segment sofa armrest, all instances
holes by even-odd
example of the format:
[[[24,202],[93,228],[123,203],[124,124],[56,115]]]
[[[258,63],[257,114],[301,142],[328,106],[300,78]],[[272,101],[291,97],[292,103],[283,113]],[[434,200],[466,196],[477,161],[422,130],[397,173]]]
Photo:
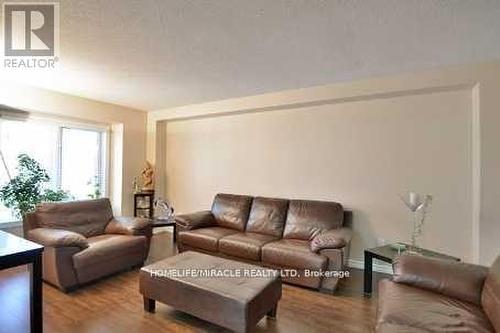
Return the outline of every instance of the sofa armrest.
[[[477,304],[481,304],[481,297],[482,289],[488,271],[487,267],[448,260],[444,260],[415,255],[401,255],[394,264],[394,272],[393,281],[424,289],[451,297]]]
[[[70,231],[61,229],[41,228],[36,228],[29,231],[27,237],[30,240],[45,246],[50,247],[77,247],[81,249],[86,249],[89,245],[86,238],[82,235],[75,232]]]
[[[108,234],[136,235],[150,235],[152,231],[151,220],[146,218],[134,217],[114,217],[108,224],[105,229],[105,233]]]
[[[191,230],[199,228],[214,225],[215,221],[213,214],[209,211],[203,211],[195,213],[179,215],[175,216],[175,223],[179,226],[181,230]]]
[[[313,252],[318,252],[324,249],[336,249],[341,248],[347,245],[350,241],[352,237],[352,230],[349,228],[342,227],[344,228],[332,229],[324,232],[314,237],[310,243],[310,247]]]

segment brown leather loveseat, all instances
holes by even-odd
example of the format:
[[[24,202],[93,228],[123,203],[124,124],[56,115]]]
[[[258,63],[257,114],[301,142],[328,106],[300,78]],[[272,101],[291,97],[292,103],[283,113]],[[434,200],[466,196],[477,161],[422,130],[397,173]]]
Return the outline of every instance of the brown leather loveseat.
[[[24,232],[26,238],[45,246],[43,254],[43,279],[53,285],[64,291],[69,291],[77,286],[116,272],[142,265],[148,254],[152,231],[149,219],[138,218],[114,217],[109,199],[92,200],[57,203],[46,203],[39,205],[33,213],[27,214],[23,222]]]
[[[176,216],[177,232],[177,245],[180,252],[192,250],[278,269],[291,269],[298,273],[297,277],[290,274],[282,277],[283,281],[312,288],[334,291],[338,282],[338,276],[332,272],[344,269],[348,255],[348,250],[351,237],[351,230],[344,226],[344,209],[339,203],[307,200],[293,200],[226,194],[216,194],[211,210],[190,214]]]
[[[500,257],[498,257],[490,269],[482,266],[417,256],[404,255],[400,257],[394,266],[394,276],[392,280],[387,279],[380,281],[379,288],[376,332],[496,332],[500,332]]]

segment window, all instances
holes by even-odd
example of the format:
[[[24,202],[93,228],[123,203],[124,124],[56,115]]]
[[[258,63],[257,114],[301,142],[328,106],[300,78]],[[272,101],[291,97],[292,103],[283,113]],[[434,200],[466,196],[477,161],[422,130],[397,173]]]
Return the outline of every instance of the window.
[[[68,192],[71,199],[78,200],[106,196],[106,162],[107,132],[103,129],[85,129],[45,122],[9,120],[2,120],[0,122],[0,147],[11,175],[16,176],[17,156],[24,152],[39,162],[47,171],[51,180],[49,187],[62,189]],[[0,204],[0,223],[16,221],[16,217],[10,210]],[[0,187],[8,181],[8,176],[4,168],[0,165]]]
[[[61,128],[61,167],[60,188],[68,192],[77,199],[100,197],[103,193],[105,180],[103,163],[105,159],[103,155],[104,151],[104,133],[92,130],[86,130],[71,128]]]

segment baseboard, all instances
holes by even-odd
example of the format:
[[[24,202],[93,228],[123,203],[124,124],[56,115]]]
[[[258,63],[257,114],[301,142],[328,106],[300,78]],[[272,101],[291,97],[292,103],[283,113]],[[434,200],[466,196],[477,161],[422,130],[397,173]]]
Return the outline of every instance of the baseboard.
[[[392,266],[390,264],[384,263],[375,263],[374,261],[373,266],[373,271],[381,273],[389,274],[393,274]],[[348,261],[348,265],[349,267],[363,270],[364,268],[364,261],[362,260],[349,259]]]
[[[10,222],[1,222],[0,225],[0,229],[7,229],[11,228],[22,227],[22,221],[14,221]]]

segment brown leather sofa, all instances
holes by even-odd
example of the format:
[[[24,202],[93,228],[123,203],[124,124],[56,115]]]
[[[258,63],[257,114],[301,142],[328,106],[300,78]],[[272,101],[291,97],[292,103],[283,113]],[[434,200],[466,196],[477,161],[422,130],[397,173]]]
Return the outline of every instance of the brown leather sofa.
[[[441,260],[418,256],[405,255],[400,257],[394,266],[394,276],[392,281],[387,279],[380,281],[379,288],[376,332],[496,332],[500,332],[500,257],[498,257],[490,269],[477,265]]]
[[[345,269],[351,237],[351,229],[344,226],[344,209],[339,203],[307,200],[293,200],[226,194],[216,194],[211,210],[190,214],[176,216],[177,232],[177,245],[180,252],[191,250],[260,265],[277,269],[293,269],[298,272],[298,276],[286,275],[282,277],[283,281],[311,288],[333,291],[338,283],[338,277],[322,273]],[[312,272],[317,273],[305,275]]]
[[[140,218],[114,217],[109,199],[92,200],[57,203],[46,203],[39,205],[33,213],[27,214],[23,222],[24,233],[26,238],[45,246],[43,254],[43,279],[53,285],[64,291],[69,291],[80,285],[123,270],[142,265],[148,254],[152,231],[149,219]]]

